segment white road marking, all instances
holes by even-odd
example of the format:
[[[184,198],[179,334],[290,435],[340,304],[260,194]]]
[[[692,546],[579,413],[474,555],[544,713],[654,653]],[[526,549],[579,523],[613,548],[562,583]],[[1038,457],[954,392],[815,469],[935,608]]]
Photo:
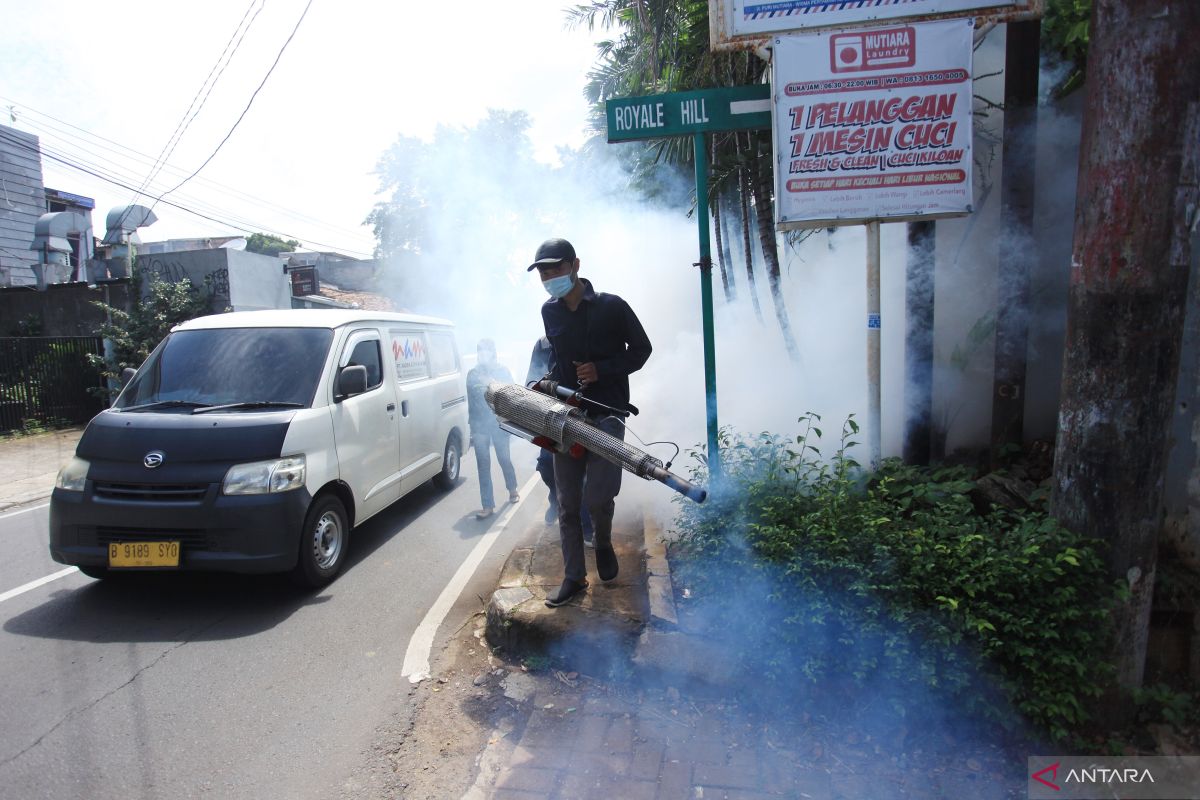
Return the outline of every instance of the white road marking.
[[[40,578],[8,591],[0,595],[0,603],[31,590],[78,571],[77,567],[71,566],[50,575]]]
[[[49,507],[49,502],[41,505],[28,508],[0,515],[0,520],[6,519],[21,514]]]
[[[497,520],[480,539],[440,594],[412,635],[404,658],[402,673],[414,684],[429,677],[429,658],[436,632],[479,565],[513,516],[541,479],[536,472],[521,489],[521,500],[504,511]]]

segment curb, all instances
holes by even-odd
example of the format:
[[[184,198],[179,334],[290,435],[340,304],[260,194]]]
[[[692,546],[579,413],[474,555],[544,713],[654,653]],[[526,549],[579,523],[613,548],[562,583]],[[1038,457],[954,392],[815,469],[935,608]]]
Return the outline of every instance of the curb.
[[[643,513],[643,525],[646,557],[647,589],[650,612],[650,624],[658,628],[672,630],[678,628],[678,620],[674,597],[673,583],[666,555],[666,547],[657,521]]]
[[[647,618],[641,591],[643,584],[641,537],[629,526],[614,526],[614,543],[622,571],[612,583],[592,582],[586,592],[562,607],[551,609],[543,604],[547,593],[557,587],[561,579],[561,554],[555,533],[539,523],[527,529],[524,539],[511,552],[502,569],[497,587],[489,599],[486,612],[486,634],[489,645],[501,648],[518,657],[526,656],[560,658],[592,674],[610,674],[628,671],[629,660]]]
[[[702,695],[722,695],[737,678],[736,655],[729,653],[699,631],[693,632],[680,622],[674,596],[673,581],[662,531],[654,519],[646,515],[644,525],[648,598],[650,610],[650,622],[640,634],[632,659],[634,669],[642,680],[650,684],[669,687]]]

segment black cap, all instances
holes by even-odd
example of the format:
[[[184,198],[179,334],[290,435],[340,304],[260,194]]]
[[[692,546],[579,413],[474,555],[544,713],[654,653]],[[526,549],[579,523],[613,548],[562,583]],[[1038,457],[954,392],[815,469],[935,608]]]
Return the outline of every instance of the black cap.
[[[576,254],[572,245],[564,239],[558,238],[552,238],[543,242],[537,249],[534,262],[528,267],[527,272],[542,266],[550,266],[566,260],[574,261]]]

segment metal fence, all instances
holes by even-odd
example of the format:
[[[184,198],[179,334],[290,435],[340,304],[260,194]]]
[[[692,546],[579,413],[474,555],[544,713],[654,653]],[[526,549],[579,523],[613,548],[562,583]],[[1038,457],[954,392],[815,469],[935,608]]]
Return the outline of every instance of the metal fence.
[[[88,363],[87,354],[101,354],[103,345],[101,337],[0,337],[0,432],[15,430],[31,424],[52,425],[86,422],[108,404],[97,390],[105,384],[99,370]]]

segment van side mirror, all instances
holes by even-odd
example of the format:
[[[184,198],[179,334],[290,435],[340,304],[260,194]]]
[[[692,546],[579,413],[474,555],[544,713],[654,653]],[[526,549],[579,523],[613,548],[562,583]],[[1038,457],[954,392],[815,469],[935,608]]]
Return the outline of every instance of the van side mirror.
[[[120,383],[122,387],[126,386],[132,380],[136,373],[135,368],[127,367],[122,370],[120,378]]]
[[[337,399],[340,400],[366,391],[367,383],[367,370],[365,366],[359,365],[350,365],[342,368],[338,374],[337,387]]]

